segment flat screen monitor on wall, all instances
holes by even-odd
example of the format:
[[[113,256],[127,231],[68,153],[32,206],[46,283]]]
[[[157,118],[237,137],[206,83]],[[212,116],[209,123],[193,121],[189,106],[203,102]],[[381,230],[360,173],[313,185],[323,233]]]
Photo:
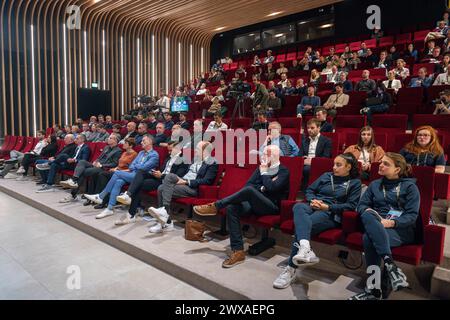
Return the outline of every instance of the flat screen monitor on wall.
[[[172,101],[171,102],[171,112],[188,112],[189,110],[189,104],[185,97],[173,97]]]
[[[105,90],[82,88],[78,88],[77,92],[78,96],[78,112],[77,116],[85,120],[88,120],[90,116],[95,115],[101,114],[105,115],[112,115],[111,100],[111,93],[109,90]]]

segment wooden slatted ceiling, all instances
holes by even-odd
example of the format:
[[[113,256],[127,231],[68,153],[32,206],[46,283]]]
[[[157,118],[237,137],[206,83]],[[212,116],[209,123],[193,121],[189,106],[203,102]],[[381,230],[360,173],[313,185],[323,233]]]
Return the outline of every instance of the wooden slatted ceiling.
[[[271,19],[267,14],[282,11],[277,17],[337,2],[330,0],[277,1],[269,0],[231,0],[227,2],[215,0],[197,0],[193,1],[179,0],[99,0],[4,0],[0,6],[0,85],[2,122],[0,126],[0,137],[6,134],[21,135],[32,135],[36,130],[56,124],[73,123],[77,116],[77,88],[88,86],[94,81],[98,81],[101,89],[112,90],[112,116],[118,119],[123,111],[132,107],[132,96],[142,93],[155,94],[161,89],[174,88],[180,78],[184,83],[210,66],[210,42],[218,27],[225,27],[219,32]],[[64,38],[63,25],[67,20],[66,8],[70,5],[79,5],[81,13],[81,30],[66,30],[66,55],[64,55]],[[31,38],[31,23],[34,27],[35,97],[33,97]],[[123,79],[121,71],[121,38],[123,38]],[[139,39],[139,67],[137,63],[137,39]],[[103,31],[105,35],[105,43],[103,47]],[[36,128],[32,123],[36,116]],[[87,36],[85,45],[84,32]],[[166,49],[167,53],[167,71],[166,66]],[[192,45],[192,58],[190,54]]]

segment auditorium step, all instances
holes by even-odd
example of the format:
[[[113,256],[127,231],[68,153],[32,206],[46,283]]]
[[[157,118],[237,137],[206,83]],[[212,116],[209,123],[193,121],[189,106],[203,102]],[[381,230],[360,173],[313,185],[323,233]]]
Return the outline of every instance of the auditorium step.
[[[58,189],[54,192],[40,194],[34,193],[37,188],[33,183],[8,180],[0,180],[0,192],[4,192],[114,247],[210,294],[220,299],[280,299],[284,300],[299,299],[346,299],[362,289],[366,272],[362,267],[357,270],[346,269],[337,258],[338,246],[330,246],[317,243],[313,244],[314,249],[321,259],[320,263],[312,267],[298,270],[299,280],[288,289],[280,290],[272,288],[272,283],[286,264],[290,249],[291,238],[276,230],[271,233],[277,240],[277,245],[258,256],[247,256],[246,262],[231,269],[224,269],[220,266],[230,249],[229,242],[221,238],[204,243],[185,241],[182,223],[176,223],[175,231],[162,235],[152,235],[148,233],[147,223],[143,220],[131,225],[116,227],[113,222],[119,217],[114,216],[99,220],[94,217],[100,212],[89,207],[82,207],[81,203],[59,204],[58,200],[66,195],[66,192]],[[428,299],[433,298],[429,292],[430,281],[434,266],[427,264],[423,266],[415,267],[406,265],[402,267],[411,281],[413,291],[403,291],[393,294],[390,299]],[[419,280],[416,276],[422,267],[426,267],[428,271],[424,281]],[[259,240],[257,236],[253,239],[245,239],[246,247]],[[351,253],[357,259],[350,261],[352,265],[357,265],[359,254]],[[175,221],[182,221],[185,216],[174,216]]]

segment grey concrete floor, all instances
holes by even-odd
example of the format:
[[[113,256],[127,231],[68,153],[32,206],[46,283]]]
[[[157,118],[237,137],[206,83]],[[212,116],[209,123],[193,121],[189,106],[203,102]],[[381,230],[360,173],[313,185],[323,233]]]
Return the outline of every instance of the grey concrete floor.
[[[171,299],[213,299],[215,298],[181,281],[71,227],[26,204],[0,192],[0,299]]]

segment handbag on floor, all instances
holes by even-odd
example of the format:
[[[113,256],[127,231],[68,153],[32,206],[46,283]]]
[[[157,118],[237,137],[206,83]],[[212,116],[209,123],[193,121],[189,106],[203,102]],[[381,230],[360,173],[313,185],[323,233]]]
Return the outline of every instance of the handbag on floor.
[[[196,241],[205,242],[209,240],[204,237],[204,233],[208,230],[209,230],[206,225],[205,222],[196,221],[196,220],[189,219],[185,221],[185,239],[191,241]]]

